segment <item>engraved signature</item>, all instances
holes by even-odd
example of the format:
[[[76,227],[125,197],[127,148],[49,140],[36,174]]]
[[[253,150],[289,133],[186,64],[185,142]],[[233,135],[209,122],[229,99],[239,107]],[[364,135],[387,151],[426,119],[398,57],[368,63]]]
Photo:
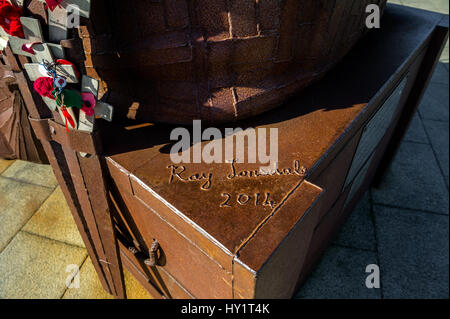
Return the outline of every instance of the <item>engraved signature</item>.
[[[270,173],[264,173],[258,170],[242,170],[238,171],[236,168],[236,162],[234,159],[231,164],[231,173],[227,175],[228,180],[229,179],[239,178],[252,177],[258,178],[256,177],[271,176],[279,176],[296,175],[304,177],[307,171],[305,167],[300,165],[300,160],[295,160],[292,168],[279,169],[279,168]]]
[[[247,205],[251,203],[255,206],[267,206],[271,208],[275,208],[276,202],[271,199],[271,194],[268,192],[266,192],[263,198],[260,193],[255,193],[254,196],[244,193],[239,194],[235,196],[236,201],[239,205],[243,206]],[[225,197],[224,201],[220,205],[220,207],[229,208],[233,207],[231,200],[234,199],[232,195],[228,193],[221,193],[222,197]]]
[[[238,170],[236,166],[236,161],[230,162],[230,173],[225,177],[229,180],[237,178],[258,178],[268,176],[284,176],[295,175],[305,177],[307,170],[304,166],[301,166],[299,160],[294,160],[292,167],[282,169],[278,168],[270,173],[264,173],[258,170]],[[197,172],[189,175],[186,171],[186,167],[182,165],[170,165],[166,167],[170,170],[169,184],[172,184],[176,180],[187,183],[194,182],[201,183],[200,190],[210,190],[213,185],[213,173]]]
[[[212,181],[213,173],[195,173],[190,175],[186,175],[186,166],[181,166],[171,165],[167,167],[172,171],[170,173],[169,184],[171,184],[175,178],[183,182],[203,182],[201,186],[201,190],[209,190],[212,186]]]

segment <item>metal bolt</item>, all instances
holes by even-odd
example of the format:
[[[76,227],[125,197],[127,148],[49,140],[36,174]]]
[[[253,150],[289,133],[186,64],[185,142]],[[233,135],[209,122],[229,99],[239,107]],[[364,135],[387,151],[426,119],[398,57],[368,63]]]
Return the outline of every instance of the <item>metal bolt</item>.
[[[149,258],[144,261],[144,263],[148,266],[152,267],[157,265],[157,252],[160,247],[160,246],[157,240],[154,240],[154,241],[149,251]]]

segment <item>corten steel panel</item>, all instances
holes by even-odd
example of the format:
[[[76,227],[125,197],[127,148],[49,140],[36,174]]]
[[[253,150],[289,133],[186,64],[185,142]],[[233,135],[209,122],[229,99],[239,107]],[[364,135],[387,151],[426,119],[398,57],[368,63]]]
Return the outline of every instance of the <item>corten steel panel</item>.
[[[169,255],[176,258],[198,256],[214,260],[215,264],[205,281],[234,277],[231,287],[223,283],[216,292],[235,297],[285,297],[293,292],[296,280],[306,257],[308,267],[318,258],[320,248],[328,241],[321,239],[336,231],[338,222],[345,219],[340,212],[350,189],[340,193],[363,128],[378,110],[409,71],[412,81],[416,75],[415,70],[441,15],[393,6],[386,11],[382,29],[369,33],[342,62],[319,83],[314,85],[279,109],[238,124],[232,127],[279,128],[279,168],[286,171],[275,176],[230,178],[233,172],[231,164],[179,164],[175,172],[170,156],[171,144],[168,139],[172,127],[155,125],[135,130],[114,128],[109,138],[104,140],[106,150],[111,154],[107,159],[109,170],[128,209],[128,219],[132,219],[140,233],[134,234],[144,251],[149,247],[151,239],[161,233],[161,226],[168,231],[162,235],[165,242],[171,238],[184,247],[193,247],[192,256],[185,251],[180,253],[176,248],[163,245],[162,250],[169,249]],[[170,266],[167,272],[196,297],[205,295],[200,289],[201,284],[194,282],[178,269]],[[272,207],[255,204],[255,197],[248,206],[237,203],[236,198],[242,194],[253,195],[257,192],[261,194],[270,193],[270,198],[276,202]],[[271,277],[272,270],[283,269],[283,260],[289,249],[296,246],[300,247],[298,255],[292,259],[293,269],[286,277]],[[333,229],[313,236],[315,227],[334,204],[333,213],[324,217]],[[257,170],[261,165],[246,163],[235,165],[236,172]],[[177,177],[188,177],[197,173],[206,177],[198,181],[188,182]],[[361,193],[361,189],[348,207],[353,207]],[[313,257],[307,257],[308,249],[313,249]],[[382,140],[382,145],[392,135],[388,134]],[[394,118],[399,117],[401,101]],[[408,81],[405,93],[412,87]],[[301,166],[306,168],[306,175],[302,174]],[[367,187],[367,180],[361,188]],[[395,129],[392,124],[389,132]],[[275,278],[279,278],[278,287]]]
[[[278,106],[289,97],[321,77],[345,55],[365,32],[366,5],[377,4],[384,8],[387,0],[204,0],[190,1],[186,0],[140,1],[127,2],[115,1],[94,1],[91,15],[92,29],[82,34],[87,40],[83,41],[89,74],[102,80],[102,90],[121,116],[125,116],[132,105],[139,106],[136,115],[138,119],[176,123],[189,123],[194,119],[216,122],[234,121],[258,114]],[[103,44],[105,35],[108,42],[114,44],[105,50],[99,49]],[[101,17],[104,12],[111,13],[106,17]],[[107,25],[107,30],[96,30],[106,28],[99,23]]]
[[[306,260],[306,264],[302,272],[299,283],[302,284],[320,258],[325,249],[332,241],[350,214],[362,195],[370,185],[380,161],[396,127],[397,122],[404,107],[407,99],[410,94],[420,67],[426,52],[423,52],[415,59],[413,64],[404,77],[407,81],[404,87],[398,87],[402,92],[400,99],[396,103],[392,121],[386,130],[382,133],[382,139],[376,147],[375,151],[366,159],[367,161],[356,173],[349,181],[349,185],[343,189],[339,188],[340,193],[342,189],[342,194],[330,210],[323,210],[324,216],[314,233]],[[321,175],[332,177],[334,174],[329,170],[334,166],[338,166],[336,159]],[[338,157],[344,158],[343,154],[354,148],[350,142]],[[364,129],[361,129],[359,133],[352,139],[362,143],[359,139]]]
[[[322,218],[326,214],[342,191],[345,179],[349,170],[352,159],[361,136],[360,131],[352,137],[352,138],[343,149],[333,160],[329,166],[325,169],[317,179],[311,179],[317,185],[326,190],[326,192],[323,196],[323,200],[322,209],[319,213],[319,222]]]
[[[168,273],[161,267],[150,267],[145,265],[143,257],[139,256],[139,254],[133,254],[121,241],[120,243],[121,255],[124,265],[139,281],[146,289],[150,291],[151,295],[160,298],[190,299],[194,297],[183,287]]]
[[[14,158],[15,156],[14,151],[9,142],[9,134],[12,130],[11,126],[13,121],[13,102],[14,96],[12,92],[10,91],[6,82],[4,79],[5,73],[9,68],[4,64],[3,60],[0,55],[0,158]],[[8,134],[8,136],[4,135]]]
[[[219,263],[197,247],[195,243],[185,238],[184,234],[180,234],[177,229],[157,214],[158,211],[147,206],[138,199],[125,194],[123,197],[126,207],[132,217],[138,232],[134,235],[143,239],[143,251],[147,252],[152,243],[153,238],[157,239],[164,255],[159,261],[162,267],[169,273],[179,282],[183,284],[188,290],[198,298],[232,298],[232,278],[231,273],[226,271]],[[200,281],[199,278],[205,278]]]
[[[417,75],[411,89],[411,94],[406,97],[405,106],[398,120],[398,123],[387,146],[384,154],[376,171],[374,183],[375,186],[379,185],[382,178],[399,148],[400,144],[407,132],[409,126],[413,119],[413,117],[419,106],[421,100],[426,90],[443,51],[445,47],[442,43],[448,40],[449,30],[449,25],[448,16],[442,18],[434,32],[430,41],[430,45],[425,53],[423,62],[418,66]]]
[[[0,51],[0,158],[9,159],[17,159],[39,163],[48,163],[45,153],[40,142],[36,137],[28,120],[28,114],[24,102],[17,85],[12,69],[8,64],[10,56],[3,55]]]
[[[298,288],[303,284],[307,277],[314,268],[314,267],[320,259],[324,251],[332,241],[347,218],[343,214],[343,207],[349,192],[349,188],[342,193],[334,204],[314,230],[310,244],[301,273],[296,283]]]
[[[239,256],[235,258],[234,264],[246,265],[247,273],[234,273],[234,289],[242,291],[240,295],[234,298],[255,298],[259,299],[274,298],[290,298],[295,291],[297,280],[304,263],[314,229],[318,222],[319,213],[322,208],[322,202],[321,195],[324,190],[304,180],[283,204],[279,206],[273,216],[263,224],[239,251]],[[253,279],[252,285],[248,285],[248,276]]]

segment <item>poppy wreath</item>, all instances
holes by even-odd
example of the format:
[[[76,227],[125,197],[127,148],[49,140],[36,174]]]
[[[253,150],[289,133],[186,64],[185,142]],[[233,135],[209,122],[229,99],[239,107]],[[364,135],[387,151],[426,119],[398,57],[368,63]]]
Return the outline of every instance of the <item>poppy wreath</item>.
[[[22,13],[22,9],[14,6],[10,3],[4,0],[0,0],[0,25],[6,33],[12,36],[23,38],[25,37],[24,34],[22,24],[20,20]]]

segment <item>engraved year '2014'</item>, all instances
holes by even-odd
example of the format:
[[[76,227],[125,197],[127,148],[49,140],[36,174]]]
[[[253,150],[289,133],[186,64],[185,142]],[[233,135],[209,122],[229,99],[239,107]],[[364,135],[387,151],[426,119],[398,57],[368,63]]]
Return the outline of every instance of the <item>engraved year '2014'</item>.
[[[228,193],[222,193],[223,201],[220,205],[220,207],[227,208],[232,208],[236,204],[243,206],[249,205],[260,206],[268,207],[273,208],[275,207],[276,203],[275,201],[271,199],[271,196],[269,192],[263,193],[265,194],[257,193],[253,194],[253,195],[242,193],[234,196]]]

